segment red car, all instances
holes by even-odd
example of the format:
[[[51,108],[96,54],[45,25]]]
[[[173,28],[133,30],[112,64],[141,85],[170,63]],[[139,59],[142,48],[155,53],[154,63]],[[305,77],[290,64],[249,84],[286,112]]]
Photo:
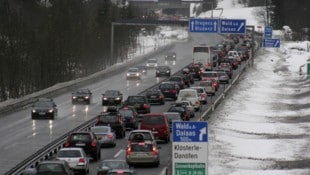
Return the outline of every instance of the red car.
[[[140,129],[145,130],[151,130],[156,139],[164,140],[166,144],[167,143],[170,141],[170,130],[168,121],[165,115],[161,113],[150,113],[144,115],[141,121]]]

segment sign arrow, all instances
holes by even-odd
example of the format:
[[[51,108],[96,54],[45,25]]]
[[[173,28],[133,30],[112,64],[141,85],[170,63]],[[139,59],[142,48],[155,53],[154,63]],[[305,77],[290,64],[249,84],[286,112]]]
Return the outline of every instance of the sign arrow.
[[[205,126],[204,128],[200,129],[199,140],[202,141],[203,139],[203,135],[206,135],[207,134],[206,131],[207,133],[206,128]]]
[[[214,22],[214,31],[218,31],[216,30],[217,28],[217,22]]]
[[[194,29],[194,25],[196,25],[194,23],[196,22],[192,21],[191,24],[191,31],[195,30]]]
[[[238,31],[240,31],[243,26],[244,28],[244,23],[243,21],[237,30]]]
[[[277,39],[274,45],[274,47],[278,47],[279,43],[279,39],[278,41]]]

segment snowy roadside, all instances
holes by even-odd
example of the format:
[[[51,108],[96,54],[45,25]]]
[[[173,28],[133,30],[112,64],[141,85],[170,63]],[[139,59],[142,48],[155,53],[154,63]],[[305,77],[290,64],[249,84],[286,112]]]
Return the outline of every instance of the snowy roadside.
[[[256,57],[253,69],[248,69],[246,74],[242,75],[240,83],[236,85],[223,102],[218,107],[209,119],[209,173],[213,175],[231,174],[232,175],[286,175],[290,174],[299,175],[310,175],[310,131],[310,81],[306,79],[305,68],[300,76],[300,66],[306,63],[306,60],[310,58],[310,53],[308,52],[295,49],[290,49],[296,47],[306,49],[306,42],[292,43],[283,43],[283,47],[279,49],[261,49]]]

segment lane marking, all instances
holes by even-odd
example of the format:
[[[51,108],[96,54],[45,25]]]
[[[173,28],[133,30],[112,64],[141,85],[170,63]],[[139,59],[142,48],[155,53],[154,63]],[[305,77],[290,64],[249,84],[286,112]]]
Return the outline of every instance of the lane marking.
[[[114,158],[116,158],[123,152],[125,151],[122,149],[118,151],[114,156]]]

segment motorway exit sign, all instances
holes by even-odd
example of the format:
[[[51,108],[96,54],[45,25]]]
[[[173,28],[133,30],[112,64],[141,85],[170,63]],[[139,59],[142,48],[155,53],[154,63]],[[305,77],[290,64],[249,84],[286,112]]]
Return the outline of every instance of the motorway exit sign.
[[[267,39],[272,39],[272,34],[273,28],[270,26],[265,26],[264,34],[264,38]]]
[[[218,31],[218,19],[211,19],[195,18],[191,18],[189,22],[189,26],[190,32],[210,33],[217,33]]]
[[[264,39],[263,43],[263,47],[270,47],[279,48],[280,46],[280,39]]]
[[[246,20],[244,19],[221,19],[220,22],[220,33],[227,34],[231,33],[232,34],[245,34],[246,32]]]
[[[208,163],[207,165],[208,143],[208,122],[203,122],[177,121],[172,123],[172,129],[173,138],[172,147],[172,151],[173,175],[207,175],[207,169]]]

